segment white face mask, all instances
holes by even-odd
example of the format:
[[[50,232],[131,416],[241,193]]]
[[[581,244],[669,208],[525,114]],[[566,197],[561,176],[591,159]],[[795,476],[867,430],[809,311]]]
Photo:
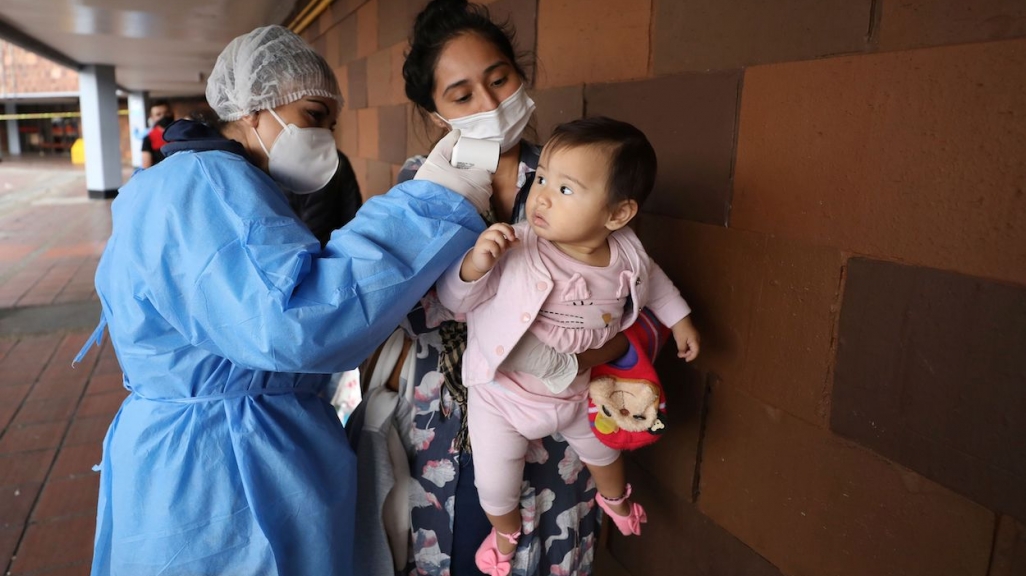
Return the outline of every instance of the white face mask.
[[[479,139],[499,141],[501,153],[514,147],[519,142],[523,132],[526,127],[535,108],[535,102],[525,93],[525,88],[522,83],[520,88],[505,100],[494,110],[448,120],[436,112],[436,115],[453,129],[461,129],[461,136]]]
[[[333,135],[329,129],[316,127],[300,128],[292,124],[286,125],[273,109],[267,109],[282,126],[283,130],[272,144],[269,151],[254,128],[257,138],[269,160],[268,169],[271,177],[283,187],[297,194],[308,194],[318,191],[328,184],[338,168],[339,160]]]

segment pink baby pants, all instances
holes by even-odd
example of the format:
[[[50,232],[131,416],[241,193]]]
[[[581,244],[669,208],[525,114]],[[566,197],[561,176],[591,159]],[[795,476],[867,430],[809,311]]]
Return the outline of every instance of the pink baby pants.
[[[476,482],[482,507],[487,513],[496,516],[505,514],[519,507],[525,457],[529,441],[560,433],[586,464],[604,466],[615,462],[620,452],[604,445],[593,435],[587,417],[587,374],[576,381],[560,397],[553,397],[544,387],[538,380],[536,386],[517,384],[502,374],[496,374],[497,381],[468,387],[467,413]],[[520,382],[533,378],[517,377]]]

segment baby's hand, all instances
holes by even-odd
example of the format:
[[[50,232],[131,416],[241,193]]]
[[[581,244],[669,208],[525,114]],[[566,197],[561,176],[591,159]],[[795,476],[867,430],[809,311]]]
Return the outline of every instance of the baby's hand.
[[[491,226],[482,233],[470,253],[464,259],[460,272],[461,279],[469,282],[478,280],[491,270],[502,255],[516,243],[517,239],[513,227],[504,223],[499,223]]]
[[[678,357],[684,359],[689,362],[693,361],[698,355],[699,351],[699,334],[691,321],[690,317],[686,317],[671,327],[678,349]]]

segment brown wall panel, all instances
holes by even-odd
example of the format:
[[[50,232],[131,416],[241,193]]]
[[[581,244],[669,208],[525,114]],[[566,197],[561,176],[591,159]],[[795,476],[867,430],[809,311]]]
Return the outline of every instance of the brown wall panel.
[[[367,65],[367,93],[369,106],[383,106],[390,103],[391,93],[391,74],[390,49],[376,51],[366,59]]]
[[[585,111],[587,116],[607,116],[632,123],[644,132],[655,148],[658,157],[659,169],[655,190],[641,209],[645,212],[715,224],[725,224],[728,218],[737,103],[740,86],[740,71],[707,74],[689,74],[628,83],[590,84],[585,87]]]
[[[365,108],[357,111],[358,131],[358,155],[369,160],[373,159],[377,161],[379,152],[379,126],[378,124],[379,108]]]
[[[340,34],[340,27],[333,27],[326,30],[321,37],[324,43],[324,52],[321,53],[329,65],[334,69],[344,64],[340,59],[341,45],[342,40]],[[319,19],[320,23],[329,21],[323,17]]]
[[[317,37],[310,41],[311,46],[317,53],[322,55],[327,54],[327,48],[328,44],[326,35],[321,35]],[[330,61],[328,65],[331,65]]]
[[[991,562],[991,567],[988,576],[1014,576],[1026,574],[1026,525],[1008,516],[1002,516],[999,521]]]
[[[835,576],[899,575],[908,576],[985,576],[988,564],[995,522],[995,514],[943,487],[855,445],[844,442],[823,429],[806,424],[727,385],[713,388],[704,452],[699,509],[779,568],[783,574],[828,574]]]
[[[406,139],[407,157],[418,155],[426,155],[432,147],[444,134],[441,130],[428,120],[423,118],[420,113],[413,104],[407,104],[407,134]]]
[[[648,519],[641,537],[622,537],[615,529],[611,530],[608,547],[613,557],[631,576],[643,576],[656,574],[698,576],[781,576],[781,572],[743,543],[698,511],[689,501],[666,494],[656,488],[663,483],[661,478],[634,467],[628,466],[628,478],[633,484],[636,500],[645,507]]]
[[[536,102],[535,123],[536,139],[539,144],[544,144],[551,135],[552,131],[558,124],[583,117],[584,101],[583,86],[569,86],[544,90],[535,90],[530,92],[532,99]]]
[[[667,410],[666,431],[657,442],[643,449],[629,453],[627,457],[634,466],[652,475],[651,489],[657,491],[659,497],[671,497],[680,501],[691,502],[697,461],[700,447],[701,416],[705,394],[705,386],[710,375],[695,369],[676,357],[676,346],[669,341],[656,362],[656,367],[666,395]]]
[[[398,180],[399,173],[401,172],[402,166],[401,164],[394,164],[390,165],[390,169],[391,167],[390,181],[392,185],[397,184]]]
[[[368,197],[385,193],[393,186],[392,169],[390,163],[374,160],[367,161],[367,179],[368,191],[364,195]]]
[[[349,98],[349,89],[348,66],[344,65],[340,65],[333,68],[339,88],[344,100],[343,109],[351,106]]]
[[[407,130],[406,123],[407,117],[406,106],[402,105],[386,106],[379,108],[379,152],[378,156],[381,160],[395,164],[402,164],[407,158],[406,150],[407,146],[406,140]]]
[[[378,23],[379,17],[378,10],[379,4],[378,0],[370,0],[357,9],[356,13],[357,25],[357,57],[365,57],[370,55],[377,51],[379,47],[378,40]]]
[[[344,65],[356,59],[358,54],[357,43],[358,38],[357,16],[353,14],[338,22],[340,23],[332,29],[337,31],[338,39],[338,61]]]
[[[817,426],[826,427],[829,413],[829,375],[843,261],[840,251],[771,237],[644,214],[638,231],[650,255],[659,263],[692,306],[694,322],[702,335],[702,351],[695,363],[699,369],[719,376],[764,401]]]
[[[1018,121],[1026,112],[1026,40],[1019,40],[757,67],[746,70],[741,108],[731,226],[837,246],[859,253],[1026,283],[1026,195],[1023,184],[1026,173],[1026,122]]]
[[[337,23],[349,16],[354,15],[357,8],[366,2],[366,0],[335,0],[329,5],[329,9],[320,18],[329,18],[331,22]]]
[[[526,66],[529,84],[534,82],[535,49],[537,38],[537,20],[538,0],[497,0],[488,5],[489,12],[493,20],[500,23],[507,23],[512,26],[516,33],[514,46],[522,65]]]
[[[946,272],[856,258],[849,263],[839,330],[831,422],[832,429],[989,507],[1026,519],[1026,421],[1023,417],[1026,393],[1026,289]]]
[[[346,104],[349,108],[356,109],[366,108],[368,105],[368,97],[367,60],[364,58],[349,62],[346,67],[348,74],[348,85],[349,87],[347,95],[348,99]]]
[[[413,19],[416,14],[409,0],[379,0],[378,37],[378,42],[381,47],[391,46],[400,42],[405,42],[412,29]]]
[[[405,83],[402,74],[402,69],[405,58],[404,52],[408,49],[407,43],[399,43],[394,45],[390,49],[390,88],[389,103],[393,105],[406,104],[408,100],[405,93]]]
[[[897,50],[930,46],[1005,39],[1026,36],[1026,3],[1021,0],[974,0],[970,2],[959,0],[883,0],[878,32],[878,47],[882,50]]]
[[[358,126],[359,128],[357,111],[344,106],[339,117],[339,124],[336,128],[336,140],[344,154],[351,159],[359,154]]]
[[[324,34],[339,23],[348,13],[342,13],[344,1],[338,0],[333,2],[327,7],[310,27],[316,27],[319,34]]]
[[[540,0],[538,11],[537,53],[538,61],[537,86],[541,88],[579,84],[585,82],[610,82],[647,77],[648,70],[651,11],[651,0]]]
[[[756,0],[657,0],[655,4],[653,54],[655,74],[727,69],[755,64],[801,60],[866,50],[872,0],[786,0],[771,2]]]
[[[367,160],[358,156],[350,156],[349,158],[355,174],[360,189],[361,195],[365,201],[370,197],[367,179]]]

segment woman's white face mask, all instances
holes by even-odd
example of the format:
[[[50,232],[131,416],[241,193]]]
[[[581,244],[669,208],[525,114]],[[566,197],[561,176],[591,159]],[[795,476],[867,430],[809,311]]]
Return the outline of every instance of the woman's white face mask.
[[[261,147],[268,156],[268,169],[270,176],[284,188],[297,194],[308,194],[318,191],[329,183],[338,168],[339,160],[333,135],[329,129],[316,127],[300,128],[293,124],[286,125],[273,109],[267,109],[284,128],[269,149],[265,146],[255,128],[253,128]]]
[[[524,85],[522,83],[518,90],[501,102],[495,110],[452,119],[446,119],[436,112],[436,116],[450,125],[451,129],[461,129],[461,136],[479,139],[499,141],[501,152],[505,152],[518,144],[535,108],[535,103],[526,93]]]

